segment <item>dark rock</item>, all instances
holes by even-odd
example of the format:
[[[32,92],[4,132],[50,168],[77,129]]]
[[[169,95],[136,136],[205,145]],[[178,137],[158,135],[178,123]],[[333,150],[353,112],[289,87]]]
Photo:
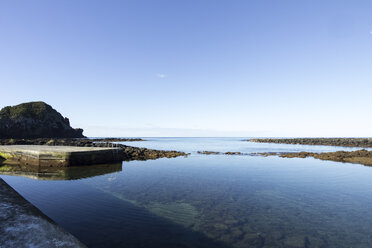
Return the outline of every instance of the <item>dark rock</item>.
[[[316,159],[327,160],[339,162],[344,162],[362,164],[368,166],[372,166],[372,151],[367,150],[363,149],[362,150],[352,151],[347,151],[327,152],[321,153],[305,152],[301,152],[279,153],[258,153],[258,155],[265,156],[273,156],[277,155],[283,158],[301,158],[312,157]]]
[[[220,152],[210,151],[197,151],[198,154],[202,154],[209,155],[214,154],[212,155],[222,154]]]
[[[90,139],[56,139],[41,138],[37,139],[0,139],[0,145],[39,145],[62,146],[70,146],[93,147],[118,147],[123,148],[123,161],[138,160],[143,160],[163,158],[172,158],[180,156],[187,156],[188,154],[183,152],[175,151],[154,150],[154,149],[141,148],[129,146],[107,142],[95,142]]]
[[[124,142],[141,141],[145,141],[144,139],[138,138],[97,138],[95,139],[91,139],[92,141],[99,142]]]
[[[242,153],[240,152],[226,152],[223,154],[228,155],[242,155]]]
[[[251,233],[247,233],[249,234],[245,234],[245,236],[243,238],[245,242],[243,243],[248,244],[253,247],[262,247],[264,245],[265,241],[264,237],[259,234]]]
[[[35,138],[83,138],[83,129],[75,129],[70,126],[69,119],[64,117],[49,105],[43,102],[30,102],[14,106],[8,106],[3,108],[0,112],[0,138],[22,138],[26,139]]]
[[[257,139],[243,140],[246,141],[262,143],[290,144],[311,145],[339,146],[350,147],[372,147],[372,138],[295,138],[285,139],[287,138],[279,139],[275,139],[268,138],[264,139]]]
[[[246,153],[236,152],[225,152],[225,153],[213,151],[197,151],[198,154],[213,155],[222,155],[220,154],[225,155],[247,155]]]

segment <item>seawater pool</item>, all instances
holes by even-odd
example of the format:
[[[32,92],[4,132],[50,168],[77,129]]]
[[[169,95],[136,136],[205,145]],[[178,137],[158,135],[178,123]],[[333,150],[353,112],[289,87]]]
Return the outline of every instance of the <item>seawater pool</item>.
[[[249,156],[208,155],[195,154],[197,150],[254,152],[331,151],[353,149],[338,147],[269,144],[244,142],[239,138],[151,138],[143,142],[125,142],[129,145],[160,149],[171,149],[190,152],[191,156],[165,159],[125,162],[98,173],[87,170],[84,178],[84,169],[73,171],[65,179],[44,177],[36,175],[32,178],[22,176],[0,175],[4,180],[43,212],[90,247],[270,247],[372,247],[372,168],[360,165],[310,159]],[[58,179],[56,180],[34,180],[36,179]]]

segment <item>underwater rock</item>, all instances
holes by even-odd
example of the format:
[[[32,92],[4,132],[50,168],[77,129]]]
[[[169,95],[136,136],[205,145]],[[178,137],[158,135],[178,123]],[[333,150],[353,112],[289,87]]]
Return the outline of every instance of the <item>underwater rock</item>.
[[[254,233],[248,233],[244,235],[243,239],[243,243],[245,244],[249,244],[250,246],[261,247],[264,245],[265,241],[264,237],[260,234]]]
[[[218,230],[228,230],[228,226],[224,224],[220,223],[216,223],[214,226],[215,229]]]
[[[244,234],[244,232],[239,229],[240,228],[235,227],[231,229],[231,236],[235,239],[240,239]]]
[[[285,247],[292,248],[301,248],[306,247],[305,245],[305,241],[304,237],[298,236],[289,236],[284,239],[284,243]]]

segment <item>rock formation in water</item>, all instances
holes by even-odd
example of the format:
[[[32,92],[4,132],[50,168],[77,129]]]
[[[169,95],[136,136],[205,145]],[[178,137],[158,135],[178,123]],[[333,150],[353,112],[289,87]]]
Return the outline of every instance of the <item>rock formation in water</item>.
[[[306,151],[300,152],[277,153],[276,152],[264,153],[258,153],[258,155],[265,156],[279,156],[283,158],[303,158],[312,157],[316,159],[334,161],[338,162],[353,163],[362,164],[368,166],[372,166],[372,151],[364,150],[351,151],[347,151],[325,152],[321,153],[305,152]]]
[[[250,155],[246,153],[236,152],[224,152],[208,151],[197,151],[198,154],[211,155]]]
[[[356,147],[372,147],[372,138],[285,138],[275,139],[267,138],[264,138],[260,139],[249,139],[245,141],[262,143],[266,143],[287,144],[291,144],[312,145],[318,145],[333,146]]]
[[[0,110],[0,138],[4,139],[7,138],[24,138],[28,139],[39,138],[83,138],[82,129],[75,129],[70,126],[69,119],[64,117],[49,105],[43,102],[28,102],[30,103],[25,103],[14,106],[7,106]]]

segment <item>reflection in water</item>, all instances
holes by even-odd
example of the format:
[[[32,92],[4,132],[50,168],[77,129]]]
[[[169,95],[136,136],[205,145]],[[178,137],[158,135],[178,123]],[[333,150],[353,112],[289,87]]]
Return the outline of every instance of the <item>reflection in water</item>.
[[[221,247],[225,246],[237,248],[255,247],[260,248],[284,248],[307,247],[362,248],[372,247],[372,168],[344,163],[307,159],[289,159],[274,157],[230,156],[207,156],[194,153],[186,158],[182,158],[124,162],[117,172],[78,180],[63,181],[32,180],[28,178],[12,176],[2,176],[4,180],[42,211],[90,247],[159,247],[163,248],[190,247]],[[214,140],[206,140],[216,147],[227,146],[231,151],[252,152],[261,147],[244,150],[234,146],[236,140],[229,142],[225,139],[218,143]],[[87,177],[88,169],[84,167],[79,178]],[[287,151],[284,146],[279,145],[275,149]],[[196,146],[200,146],[199,139],[194,139]],[[180,144],[185,139],[176,139]],[[206,146],[205,150],[216,150]],[[191,139],[187,139],[188,144],[192,145]]]
[[[32,179],[43,180],[73,180],[92,177],[111,173],[116,172],[122,171],[122,163],[112,164],[108,164],[85,166],[63,167],[58,168],[54,167],[40,167],[36,166],[24,165],[12,163],[13,164],[0,164],[0,175],[10,175],[27,177]]]
[[[203,233],[210,238],[239,248],[252,247],[310,247],[371,247],[370,230],[372,226],[370,208],[372,201],[372,191],[363,187],[370,185],[369,178],[365,175],[371,175],[369,168],[358,166],[306,159],[291,160],[277,158],[208,156],[192,157],[170,161],[152,161],[150,167],[144,163],[134,162],[125,167],[125,174],[118,174],[115,180],[108,182],[100,178],[89,183],[111,195],[130,202],[155,214],[194,231]]]

